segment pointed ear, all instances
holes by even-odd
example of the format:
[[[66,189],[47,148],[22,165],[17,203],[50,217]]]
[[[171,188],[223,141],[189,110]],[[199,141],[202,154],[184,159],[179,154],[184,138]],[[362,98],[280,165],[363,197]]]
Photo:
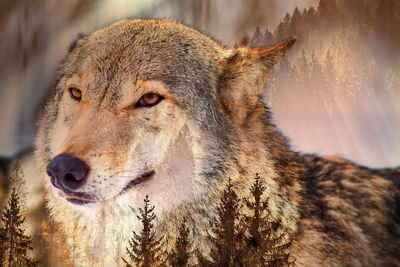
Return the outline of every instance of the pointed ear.
[[[293,45],[297,38],[293,36],[275,45],[264,47],[249,48],[243,47],[229,50],[227,55],[221,64],[222,64],[223,71],[218,83],[218,93],[224,107],[229,112],[239,113],[235,117],[242,121],[247,115],[249,110],[255,107],[258,103],[262,104],[263,89],[266,81],[267,76],[272,67],[278,62]]]

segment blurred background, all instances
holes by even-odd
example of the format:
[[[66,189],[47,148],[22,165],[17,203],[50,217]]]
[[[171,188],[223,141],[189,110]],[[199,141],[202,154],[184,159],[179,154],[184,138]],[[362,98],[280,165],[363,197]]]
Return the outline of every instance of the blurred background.
[[[68,45],[80,33],[88,33],[124,18],[168,18],[177,20],[209,34],[228,46],[243,45],[257,46],[271,44],[291,35],[298,36],[298,42],[285,60],[274,68],[266,88],[265,102],[270,106],[276,123],[289,138],[294,148],[303,152],[342,156],[360,164],[376,167],[398,166],[400,162],[400,54],[400,3],[396,0],[165,0],[73,0],[66,1],[51,0],[0,0],[0,7],[0,89],[0,167],[4,169],[10,159],[32,149],[38,121],[51,85],[52,78],[60,60],[65,56]]]

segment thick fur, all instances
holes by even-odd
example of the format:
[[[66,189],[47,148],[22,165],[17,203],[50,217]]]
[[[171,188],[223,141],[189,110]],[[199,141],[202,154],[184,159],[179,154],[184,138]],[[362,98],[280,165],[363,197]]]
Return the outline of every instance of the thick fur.
[[[266,186],[272,218],[279,219],[288,230],[288,239],[293,238],[293,244],[290,249],[291,256],[299,266],[365,266],[400,265],[400,218],[399,171],[377,171],[360,167],[341,159],[301,155],[290,150],[287,141],[271,121],[268,110],[262,101],[264,84],[271,68],[296,41],[293,37],[271,47],[227,49],[208,36],[173,21],[159,20],[125,20],[81,38],[72,46],[58,73],[53,100],[48,105],[38,133],[36,155],[38,166],[42,170],[51,216],[62,225],[63,231],[74,248],[75,264],[81,266],[113,266],[120,264],[133,229],[140,232],[140,223],[135,214],[142,205],[146,193],[155,206],[158,219],[157,228],[173,241],[180,219],[187,217],[195,247],[207,254],[210,248],[205,237],[211,221],[214,217],[220,195],[230,176],[240,197],[244,197],[254,180],[255,174],[259,172]],[[69,203],[64,193],[53,187],[45,173],[46,166],[57,154],[69,153],[84,160],[90,167],[89,179],[79,191],[88,194],[96,203],[81,205]],[[155,106],[148,108],[135,108],[134,105],[142,95],[150,92],[162,95],[165,99]],[[125,187],[133,180],[148,171],[154,171],[152,178],[133,187]],[[67,92],[70,87],[79,88],[83,94],[81,102],[73,101]]]

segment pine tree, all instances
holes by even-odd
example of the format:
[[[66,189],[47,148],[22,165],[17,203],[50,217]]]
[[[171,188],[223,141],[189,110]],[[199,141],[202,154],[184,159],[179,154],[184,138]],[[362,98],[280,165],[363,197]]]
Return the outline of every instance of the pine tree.
[[[306,32],[307,30],[307,41],[311,41],[310,31],[314,31],[317,25],[317,12],[313,6],[311,6],[303,12],[304,21],[305,27]]]
[[[189,258],[191,253],[190,249],[189,234],[189,230],[186,225],[186,219],[185,217],[179,228],[179,234],[175,243],[175,245],[174,250],[170,253],[169,258],[169,262],[171,266],[176,267],[187,266]]]
[[[324,26],[324,28],[331,26],[336,22],[338,18],[340,18],[339,14],[339,10],[336,3],[336,0],[320,0],[319,3],[317,11],[322,23]]]
[[[1,227],[0,230],[0,266],[5,265],[5,261],[6,247],[6,233],[5,228]]]
[[[253,35],[250,40],[249,45],[251,47],[256,47],[261,45],[263,41],[262,39],[263,37],[259,26],[257,26],[256,29],[255,33]]]
[[[46,245],[47,257],[48,265],[53,266],[57,265],[62,263],[64,267],[65,266],[73,265],[70,259],[70,252],[66,246],[67,242],[64,235],[60,230],[61,230],[56,222],[51,219],[48,221],[43,221],[41,225],[41,237]]]
[[[278,42],[289,36],[289,30],[290,22],[291,18],[289,14],[287,13],[283,20],[274,31],[275,42]]]
[[[211,257],[215,265],[220,266],[236,266],[241,265],[240,260],[240,252],[242,235],[239,226],[239,201],[229,178],[227,186],[223,193],[220,205],[217,209],[217,222],[212,226],[212,230],[211,240],[215,247],[211,252]]]
[[[262,44],[267,45],[272,45],[274,42],[274,37],[271,31],[267,28],[264,33],[263,40],[264,38],[264,43]]]
[[[250,215],[245,215],[244,222],[247,232],[246,237],[246,245],[242,260],[246,266],[282,266],[290,264],[288,260],[289,255],[286,250],[291,245],[291,241],[288,237],[287,232],[282,227],[280,221],[272,221],[270,217],[270,211],[268,205],[268,199],[263,196],[266,187],[262,183],[260,176],[256,174],[254,183],[250,189],[250,197],[243,200],[250,212]]]
[[[159,266],[163,264],[163,259],[164,253],[162,250],[162,244],[163,246],[162,238],[157,237],[156,233],[154,230],[154,220],[157,218],[154,212],[155,206],[150,206],[150,201],[147,195],[144,201],[144,209],[139,208],[140,216],[136,217],[142,222],[143,228],[139,236],[134,230],[133,232],[133,236],[129,243],[129,248],[126,249],[130,259],[130,261],[128,261],[123,258],[123,261],[129,266],[140,266],[142,267]]]
[[[297,81],[301,83],[302,86],[307,88],[309,86],[310,72],[310,64],[308,61],[306,54],[304,50],[302,50],[302,54],[301,57],[298,58],[296,64],[297,65],[296,70],[298,70],[297,73]]]
[[[304,28],[305,28],[303,16],[301,14],[298,8],[296,7],[293,12],[290,22],[289,28],[289,32],[287,32],[291,35],[295,35],[301,43],[303,40],[304,32]]]
[[[254,213],[250,216],[246,216],[246,221],[248,225],[250,237],[248,240],[250,245],[253,247],[260,247],[262,242],[262,237],[260,232],[261,224],[266,223],[261,221],[262,217],[268,210],[268,200],[262,200],[261,198],[265,189],[266,189],[261,183],[259,174],[256,174],[255,181],[250,190],[253,201],[251,201],[251,198],[245,200],[245,204],[249,210]]]
[[[336,82],[337,76],[336,68],[334,62],[334,57],[331,52],[332,51],[329,47],[326,53],[323,68],[323,70],[325,81],[322,85],[319,85],[323,88],[324,92],[323,91],[325,100],[324,103],[327,110],[330,115],[335,112],[335,103],[334,101],[337,90]]]
[[[25,234],[22,225],[25,219],[21,214],[20,197],[15,187],[14,186],[8,201],[8,205],[4,209],[1,219],[2,224],[0,231],[2,238],[0,241],[1,253],[1,262],[3,266],[36,266],[38,262],[31,258],[27,253],[33,249],[31,238]]]
[[[194,254],[196,258],[197,262],[197,264],[196,266],[208,267],[212,267],[216,265],[217,264],[215,264],[204,257],[204,256],[200,251],[198,248],[194,250]]]

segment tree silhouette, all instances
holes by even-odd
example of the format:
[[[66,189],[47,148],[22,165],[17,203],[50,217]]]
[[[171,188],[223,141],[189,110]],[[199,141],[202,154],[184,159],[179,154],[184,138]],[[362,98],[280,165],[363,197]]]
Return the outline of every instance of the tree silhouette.
[[[250,212],[249,215],[244,215],[244,223],[246,230],[246,237],[245,248],[242,253],[242,262],[247,266],[284,266],[290,264],[288,260],[289,255],[286,250],[291,244],[291,239],[287,240],[288,236],[286,231],[282,227],[280,221],[272,221],[270,218],[270,211],[268,205],[268,199],[263,196],[266,187],[262,183],[260,176],[256,174],[254,183],[250,189],[250,197],[243,199],[244,203]]]
[[[67,243],[65,237],[60,228],[58,224],[54,220],[50,219],[47,221],[43,221],[41,225],[41,238],[44,242],[46,247],[47,257],[47,261],[48,265],[53,266],[61,263],[65,266],[69,265],[73,265],[70,259],[71,257],[69,249],[64,245]]]
[[[206,258],[197,247],[194,251],[194,254],[196,258],[197,262],[196,266],[209,267],[215,266],[217,264],[215,264],[211,261]]]
[[[2,266],[36,266],[38,262],[28,256],[28,252],[33,249],[32,245],[32,241],[30,237],[24,234],[24,229],[21,227],[25,219],[21,214],[20,201],[20,197],[16,190],[16,188],[14,187],[9,198],[8,203],[4,210],[1,218],[2,224],[0,231],[2,237],[0,241],[1,253],[1,260]]]
[[[187,266],[190,255],[191,254],[189,236],[189,230],[186,225],[187,222],[185,217],[179,228],[179,234],[176,240],[174,250],[170,253],[169,258],[169,262],[171,266],[178,267],[183,266]]]
[[[221,266],[236,266],[240,265],[240,251],[242,236],[239,226],[239,211],[240,205],[237,196],[229,178],[226,188],[223,193],[219,207],[217,209],[217,214],[216,223],[212,226],[210,238],[215,247],[211,252],[211,257],[214,265]]]
[[[5,228],[1,227],[0,230],[0,261],[1,265],[5,265],[5,260],[4,260],[6,252],[6,233]]]
[[[287,38],[289,35],[289,26],[291,18],[289,14],[287,13],[283,20],[277,27],[274,32],[275,38],[275,42],[278,42],[285,38]]]
[[[163,265],[163,259],[164,253],[162,249],[163,241],[162,243],[162,238],[159,238],[154,230],[154,222],[153,222],[156,218],[154,211],[155,207],[149,205],[150,200],[146,194],[146,198],[144,200],[144,209],[139,208],[140,216],[136,217],[142,222],[143,228],[139,236],[134,230],[133,232],[133,236],[129,243],[129,248],[127,248],[127,254],[129,255],[130,261],[123,259],[127,266],[140,266],[142,267],[159,266]]]

